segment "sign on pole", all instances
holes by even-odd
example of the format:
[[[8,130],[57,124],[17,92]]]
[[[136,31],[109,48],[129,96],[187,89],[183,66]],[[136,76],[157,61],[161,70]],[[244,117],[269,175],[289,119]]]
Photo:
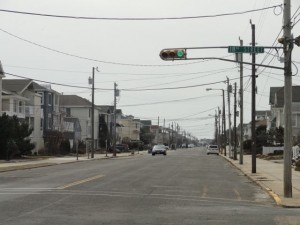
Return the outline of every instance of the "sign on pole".
[[[258,46],[228,46],[228,52],[231,53],[264,53],[264,47]]]

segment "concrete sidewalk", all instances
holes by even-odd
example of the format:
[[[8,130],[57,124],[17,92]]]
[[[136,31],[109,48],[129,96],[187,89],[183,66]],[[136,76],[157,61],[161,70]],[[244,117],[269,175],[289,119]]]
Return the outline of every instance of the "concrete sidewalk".
[[[129,157],[140,156],[144,154],[141,150],[138,154],[137,151],[133,156],[130,152],[124,153],[117,153],[117,155],[115,158],[110,152],[106,157],[106,154],[99,154],[95,153],[93,159],[89,156],[89,158],[87,155],[79,156],[77,161],[77,156],[52,157],[33,157],[26,159],[14,159],[10,161],[0,160],[0,172],[4,172],[25,169],[29,169],[33,168],[51,166],[61,164],[70,163],[81,162],[91,160],[110,159],[116,159],[120,158]]]
[[[239,160],[234,160],[228,157],[229,156],[222,156],[240,170],[253,181],[259,185],[269,193],[273,198],[277,204],[284,207],[293,208],[300,208],[300,171],[296,171],[292,167],[292,198],[285,198],[284,195],[283,172],[283,160],[276,160],[276,161],[260,159],[256,158],[256,172],[254,175],[252,172],[252,159],[251,155],[244,155],[243,160],[243,165],[239,165]]]

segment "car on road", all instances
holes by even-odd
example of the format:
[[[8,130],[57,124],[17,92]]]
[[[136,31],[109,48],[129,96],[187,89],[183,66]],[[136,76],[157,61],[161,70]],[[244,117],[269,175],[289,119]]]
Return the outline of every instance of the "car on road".
[[[207,155],[211,154],[215,154],[219,155],[219,150],[218,145],[208,145],[207,148],[206,153],[207,151]]]
[[[165,145],[154,145],[152,149],[152,154],[153,156],[157,154],[161,154],[166,155],[167,153],[167,149]]]

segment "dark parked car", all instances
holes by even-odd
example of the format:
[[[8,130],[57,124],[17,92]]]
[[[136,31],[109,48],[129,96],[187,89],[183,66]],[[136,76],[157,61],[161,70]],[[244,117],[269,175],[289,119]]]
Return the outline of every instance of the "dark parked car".
[[[116,144],[116,149],[120,150],[121,152],[125,152],[129,150],[128,145],[126,144]]]

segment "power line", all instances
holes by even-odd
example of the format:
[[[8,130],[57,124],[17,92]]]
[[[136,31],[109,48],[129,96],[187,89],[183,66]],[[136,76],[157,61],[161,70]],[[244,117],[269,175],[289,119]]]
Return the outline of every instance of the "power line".
[[[219,14],[209,15],[196,16],[176,17],[157,17],[147,18],[143,17],[139,18],[128,18],[122,17],[124,18],[103,17],[91,17],[77,16],[57,15],[51,14],[37,13],[21,11],[12,10],[0,9],[1,12],[11,13],[18,14],[34,16],[52,17],[57,18],[67,19],[71,19],[98,20],[108,20],[129,21],[136,21],[163,20],[180,20],[191,19],[212,18],[226,16],[240,15],[243,14],[254,12],[271,9],[276,9],[274,8],[281,7],[282,9],[282,4],[278,5],[273,6],[256,9],[248,10],[237,12]]]
[[[199,61],[186,63],[180,64],[163,65],[139,64],[122,63],[118,62],[106,61],[95,59],[90,58],[73,54],[71,53],[64,52],[56,49],[45,46],[18,36],[11,33],[1,28],[0,27],[0,31],[20,40],[47,50],[72,57],[90,61],[101,63],[117,65],[124,66],[146,67],[166,67],[179,66],[183,66],[187,65],[201,63],[206,61]]]
[[[118,90],[125,91],[150,91],[167,90],[182,89],[198,87],[204,86],[221,83],[225,83],[225,80],[221,80],[223,81],[220,81],[208,83],[201,84],[188,86],[184,86],[164,88],[146,89],[120,89]],[[4,74],[20,78],[32,80],[43,83],[51,84],[61,86],[77,88],[84,89],[91,89],[90,87],[86,87],[80,86],[70,85],[53,82],[50,82],[36,79],[32,79],[27,77],[14,74],[6,72],[4,72]],[[95,88],[95,90],[109,90],[111,91],[115,89],[110,88]],[[241,78],[233,78],[229,80],[236,80]],[[245,76],[243,77],[249,77],[249,75]]]
[[[237,66],[233,67],[229,67],[221,69],[212,70],[204,71],[200,71],[185,73],[171,72],[173,73],[134,73],[114,72],[101,72],[101,76],[104,75],[122,75],[126,76],[130,75],[137,76],[160,76],[167,75],[165,76],[171,75],[175,76],[190,75],[194,75],[203,73],[207,73],[220,72],[235,69],[236,67]],[[29,67],[23,66],[9,65],[5,65],[5,64],[2,66],[6,67],[19,68],[33,70],[51,71],[58,72],[75,73],[79,73],[90,74],[90,72],[85,71],[65,70],[54,69],[44,68]],[[227,56],[224,56],[220,58],[226,58]],[[228,55],[229,56],[227,57],[231,56],[233,55]],[[154,78],[149,78],[152,79]]]
[[[219,96],[215,94],[214,95],[210,95],[195,97],[190,98],[180,99],[165,101],[156,102],[148,103],[133,104],[129,105],[117,105],[120,107],[126,107],[139,106],[152,105],[159,104],[168,103],[179,102],[191,100],[194,100],[202,98],[214,96]]]

